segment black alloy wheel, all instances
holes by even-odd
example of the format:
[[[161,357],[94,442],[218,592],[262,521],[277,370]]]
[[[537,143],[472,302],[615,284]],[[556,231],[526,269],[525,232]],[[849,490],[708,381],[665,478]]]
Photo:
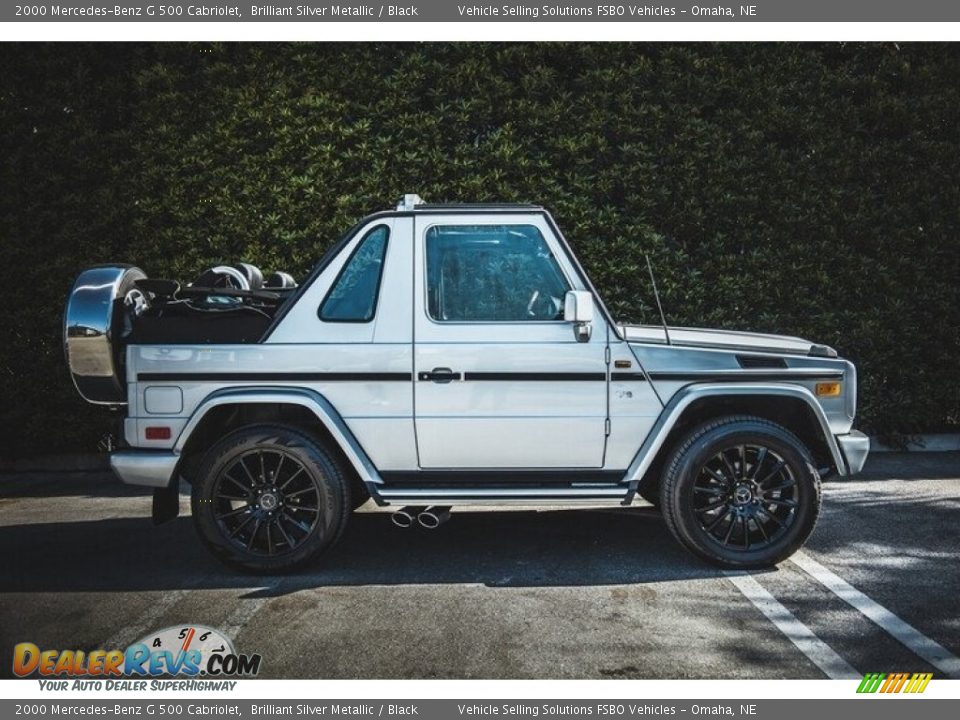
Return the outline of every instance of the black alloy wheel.
[[[213,495],[214,511],[222,532],[237,548],[256,555],[274,556],[294,549],[303,543],[313,531],[319,517],[320,489],[317,482],[298,459],[285,451],[277,449],[254,449],[237,456],[232,463],[223,467],[214,484]]]
[[[820,479],[810,452],[795,435],[783,427],[766,419],[749,416],[728,416],[713,420],[690,431],[676,446],[666,464],[661,483],[661,507],[669,529],[685,548],[704,559],[727,568],[748,568],[769,566],[787,558],[800,548],[812,532],[819,514],[821,498]]]
[[[798,503],[797,481],[786,460],[769,447],[757,445],[743,444],[720,450],[703,465],[694,482],[694,495],[693,508],[702,529],[722,546],[747,550],[775,543],[789,528],[795,520]]]
[[[301,567],[332,546],[342,534],[352,508],[348,482],[336,456],[314,438],[296,428],[276,425],[242,427],[226,436],[207,451],[193,484],[192,503],[194,523],[203,542],[216,557],[231,567],[253,573],[281,573]]]

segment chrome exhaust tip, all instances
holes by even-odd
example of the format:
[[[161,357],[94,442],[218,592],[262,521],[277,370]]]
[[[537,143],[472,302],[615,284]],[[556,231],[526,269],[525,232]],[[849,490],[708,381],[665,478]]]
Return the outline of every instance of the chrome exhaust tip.
[[[417,516],[417,520],[423,528],[430,529],[435,529],[449,520],[451,515],[449,507],[431,506],[420,512]]]
[[[401,528],[410,528],[415,524],[420,513],[424,511],[423,507],[405,507],[391,514],[391,520],[394,525]]]

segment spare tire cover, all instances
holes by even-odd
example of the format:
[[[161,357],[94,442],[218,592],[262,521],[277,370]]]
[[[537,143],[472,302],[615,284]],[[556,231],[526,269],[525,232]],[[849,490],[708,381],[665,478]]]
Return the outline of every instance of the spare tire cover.
[[[137,314],[146,304],[146,299],[142,292],[135,288],[135,281],[147,277],[143,271],[133,266],[113,265],[95,267],[85,271],[78,277],[68,298],[64,316],[64,340],[67,363],[77,390],[89,402],[100,404],[123,404],[126,400],[126,381],[123,375],[124,327],[128,315]]]

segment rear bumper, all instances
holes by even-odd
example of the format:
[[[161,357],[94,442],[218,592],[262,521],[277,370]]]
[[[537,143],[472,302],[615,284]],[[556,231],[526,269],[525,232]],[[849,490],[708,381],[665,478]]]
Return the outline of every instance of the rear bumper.
[[[858,431],[852,431],[848,434],[836,436],[838,446],[846,464],[846,475],[853,475],[861,472],[868,456],[870,448],[870,440],[866,435]]]
[[[172,452],[135,450],[125,450],[112,453],[110,457],[110,464],[112,469],[122,482],[132,485],[159,488],[165,488],[169,486],[179,460],[180,456]]]

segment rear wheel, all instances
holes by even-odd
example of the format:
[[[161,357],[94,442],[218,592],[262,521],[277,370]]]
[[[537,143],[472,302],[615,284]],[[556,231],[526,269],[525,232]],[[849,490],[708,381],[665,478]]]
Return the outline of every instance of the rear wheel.
[[[768,566],[784,560],[801,547],[813,530],[819,513],[820,501],[820,479],[808,450],[791,432],[774,423],[757,417],[732,416],[716,420],[695,429],[681,442],[668,461],[661,488],[661,502],[668,527],[682,545],[700,557],[724,567],[743,568]]]
[[[282,573],[303,566],[331,547],[343,532],[350,509],[349,484],[338,466],[335,457],[312,438],[295,429],[283,426],[253,426],[235,431],[216,444],[206,453],[193,486],[192,508],[195,525],[205,545],[218,559],[234,568],[255,573]]]

